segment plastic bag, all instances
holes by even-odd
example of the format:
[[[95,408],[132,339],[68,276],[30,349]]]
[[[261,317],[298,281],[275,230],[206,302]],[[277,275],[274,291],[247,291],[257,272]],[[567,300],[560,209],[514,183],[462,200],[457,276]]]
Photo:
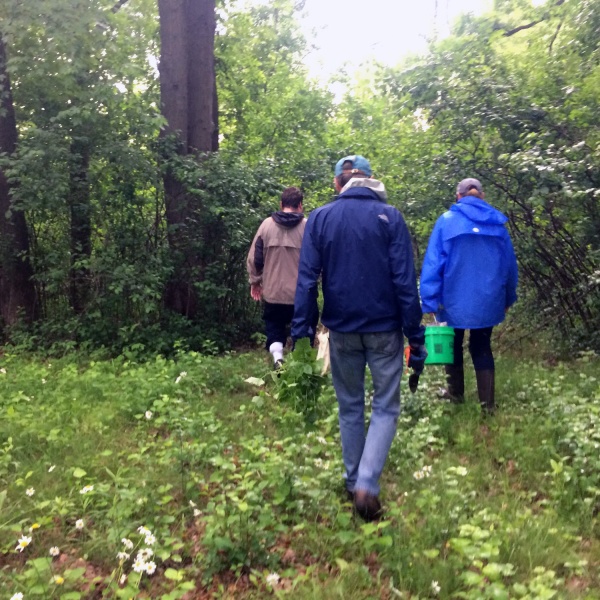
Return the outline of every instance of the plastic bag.
[[[317,360],[322,359],[323,361],[323,366],[321,371],[321,375],[325,375],[330,369],[330,360],[329,337],[329,331],[325,329],[317,334],[318,343],[318,347]]]

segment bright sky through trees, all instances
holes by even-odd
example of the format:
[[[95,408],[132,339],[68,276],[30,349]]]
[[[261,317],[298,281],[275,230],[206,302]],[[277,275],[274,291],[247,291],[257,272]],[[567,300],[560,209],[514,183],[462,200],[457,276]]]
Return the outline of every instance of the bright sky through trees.
[[[363,61],[371,59],[390,65],[395,65],[408,54],[425,52],[428,40],[436,36],[440,38],[447,35],[454,20],[462,13],[480,14],[491,9],[493,0],[306,0],[302,22],[309,40],[313,38],[317,47],[305,59],[312,76],[326,80],[346,63],[348,72],[355,72]],[[315,33],[314,39],[311,30]]]

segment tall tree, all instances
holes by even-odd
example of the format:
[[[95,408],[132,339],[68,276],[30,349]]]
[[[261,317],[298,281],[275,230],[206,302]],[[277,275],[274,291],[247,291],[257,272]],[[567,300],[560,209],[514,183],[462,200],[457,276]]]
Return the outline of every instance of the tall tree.
[[[32,278],[32,271],[29,260],[29,238],[24,212],[13,205],[11,195],[11,186],[4,171],[0,168],[0,312],[4,325],[10,326],[17,323],[21,310],[28,320],[35,318],[37,304],[35,290]],[[10,156],[16,151],[17,141],[17,129],[9,76],[6,64],[6,50],[3,35],[0,31],[0,155]]]
[[[180,156],[199,156],[218,149],[217,103],[214,60],[214,43],[216,23],[215,0],[159,0],[161,51],[159,67],[162,111],[167,123],[164,133],[175,139],[175,151]],[[177,176],[174,160],[168,160],[164,174],[165,201],[169,243],[176,262],[175,272],[167,290],[166,303],[169,308],[188,317],[194,317],[199,309],[195,284],[203,275],[202,243],[201,208],[199,197]]]

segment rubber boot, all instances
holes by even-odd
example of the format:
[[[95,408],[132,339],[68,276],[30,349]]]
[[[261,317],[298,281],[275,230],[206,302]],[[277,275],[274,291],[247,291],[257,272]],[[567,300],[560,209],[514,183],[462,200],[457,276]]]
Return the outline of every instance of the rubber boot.
[[[495,411],[495,371],[491,369],[476,371],[476,377],[478,394],[480,403],[484,414],[492,415]]]
[[[445,365],[445,369],[447,376],[447,388],[445,397],[446,397],[456,404],[464,403],[464,370],[463,366],[449,365]]]

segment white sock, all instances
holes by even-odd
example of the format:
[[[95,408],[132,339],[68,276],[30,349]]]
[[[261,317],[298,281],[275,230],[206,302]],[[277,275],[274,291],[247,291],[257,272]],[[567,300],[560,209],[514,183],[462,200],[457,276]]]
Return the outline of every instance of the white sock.
[[[274,362],[276,362],[279,360],[283,360],[283,344],[280,342],[273,342],[269,348],[269,352],[272,354]]]

